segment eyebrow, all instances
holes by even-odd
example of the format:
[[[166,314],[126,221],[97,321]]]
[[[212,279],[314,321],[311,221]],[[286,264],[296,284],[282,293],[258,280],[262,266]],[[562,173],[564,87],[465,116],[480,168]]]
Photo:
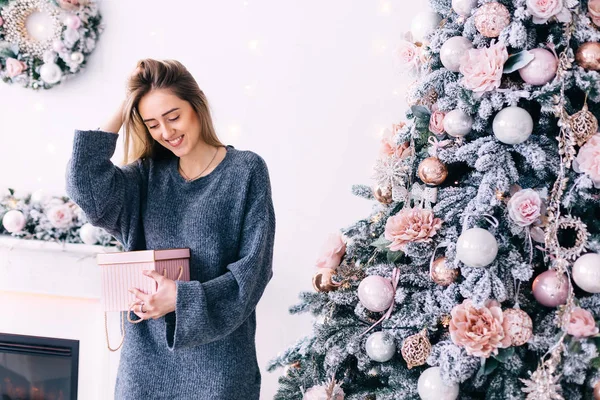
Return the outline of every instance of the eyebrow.
[[[162,116],[164,116],[174,111],[180,109],[176,107],[177,108],[174,108],[162,114]],[[156,120],[154,118],[150,118],[148,119],[144,119],[143,122],[147,122],[152,120]]]

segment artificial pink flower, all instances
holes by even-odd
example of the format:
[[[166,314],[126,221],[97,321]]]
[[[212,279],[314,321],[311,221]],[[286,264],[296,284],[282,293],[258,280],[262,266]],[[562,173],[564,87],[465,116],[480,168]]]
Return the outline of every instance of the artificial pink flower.
[[[589,0],[588,3],[588,11],[593,23],[598,26],[600,26],[600,0]]]
[[[441,227],[443,220],[434,217],[432,210],[417,208],[405,208],[393,216],[388,218],[386,225],[384,234],[386,239],[392,242],[388,247],[393,251],[401,250],[408,242],[429,242]]]
[[[504,329],[503,324],[503,313],[498,303],[489,302],[484,306],[478,309],[474,307],[470,299],[465,299],[463,303],[455,306],[451,312],[451,318],[449,329],[451,340],[457,345],[465,348],[467,354],[479,357],[488,357],[492,354],[498,354],[498,349],[509,347],[511,343],[511,339]]]
[[[575,307],[572,311],[570,315],[570,319],[569,324],[567,330],[568,334],[578,338],[585,337],[593,336],[598,334],[599,330],[591,312],[585,309],[579,307]]]
[[[595,188],[600,188],[600,132],[593,136],[581,147],[575,160],[574,167],[575,171],[586,174],[593,181]]]
[[[70,227],[72,223],[74,215],[71,209],[68,204],[62,204],[51,207],[46,213],[51,225],[58,229],[65,229]]]
[[[334,387],[330,388],[331,384],[325,384],[327,385],[314,386],[309,389],[304,393],[303,400],[344,400],[345,393],[339,384],[334,385]]]
[[[537,192],[532,189],[522,189],[513,195],[508,202],[507,206],[509,215],[513,222],[522,227],[528,226],[534,223],[541,216],[542,200]]]
[[[327,268],[336,269],[340,265],[342,257],[345,253],[346,249],[346,245],[343,239],[343,236],[338,232],[329,235],[327,240],[324,244],[321,249],[321,256],[317,259],[316,266],[322,268]]]
[[[408,142],[398,145],[395,140],[396,133],[406,125],[402,121],[401,123],[393,125],[391,130],[386,128],[381,139],[380,144],[381,144],[379,152],[381,156],[390,156],[395,155],[401,158],[405,158],[405,150],[407,150],[409,146]]]
[[[506,47],[501,41],[497,43],[492,43],[489,47],[470,49],[462,56],[460,64],[460,71],[463,75],[461,82],[464,87],[477,93],[480,93],[493,90],[499,87],[502,77],[504,64],[508,58],[508,53]]]
[[[532,22],[536,24],[545,24],[551,17],[556,17],[559,22],[569,22],[571,17],[570,11],[565,6],[564,8],[563,0],[526,0],[527,9],[532,16]]]
[[[0,26],[2,26],[4,22],[5,21],[1,18],[3,17],[0,17]]]
[[[27,65],[22,61],[12,58],[8,58],[6,61],[6,68],[7,76],[11,77],[12,78],[23,73],[23,71],[27,69]]]
[[[446,113],[438,110],[437,105],[432,106],[432,112],[430,117],[429,126],[429,130],[433,133],[437,135],[441,135],[444,131],[443,122]]]
[[[397,47],[394,52],[394,58],[397,68],[401,71],[412,71],[416,70],[419,65],[420,59],[420,52],[417,46],[413,43],[403,39]]]
[[[58,0],[58,4],[62,9],[70,11],[76,11],[82,6],[86,5],[90,1],[86,0]]]

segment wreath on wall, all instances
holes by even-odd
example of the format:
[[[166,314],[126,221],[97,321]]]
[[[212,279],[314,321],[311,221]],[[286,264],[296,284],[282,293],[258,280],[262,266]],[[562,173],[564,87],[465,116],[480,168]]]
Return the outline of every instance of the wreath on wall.
[[[85,67],[87,59],[94,49],[98,38],[104,28],[97,4],[92,0],[0,0],[0,79],[7,83],[15,83],[34,90],[51,88],[72,77]]]

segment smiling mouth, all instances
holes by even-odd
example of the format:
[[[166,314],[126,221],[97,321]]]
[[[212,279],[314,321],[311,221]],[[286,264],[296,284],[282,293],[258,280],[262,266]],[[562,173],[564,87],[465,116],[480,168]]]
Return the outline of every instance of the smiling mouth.
[[[179,145],[183,139],[184,135],[181,135],[181,136],[175,139],[171,140],[166,140],[170,145],[175,146]]]

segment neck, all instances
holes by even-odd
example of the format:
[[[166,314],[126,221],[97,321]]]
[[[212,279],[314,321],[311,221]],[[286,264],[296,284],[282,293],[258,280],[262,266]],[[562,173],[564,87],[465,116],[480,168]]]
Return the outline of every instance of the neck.
[[[209,145],[203,142],[199,142],[193,150],[179,159],[179,166],[190,179],[196,177],[204,171],[209,171],[214,165],[218,157],[214,156],[220,148]]]

